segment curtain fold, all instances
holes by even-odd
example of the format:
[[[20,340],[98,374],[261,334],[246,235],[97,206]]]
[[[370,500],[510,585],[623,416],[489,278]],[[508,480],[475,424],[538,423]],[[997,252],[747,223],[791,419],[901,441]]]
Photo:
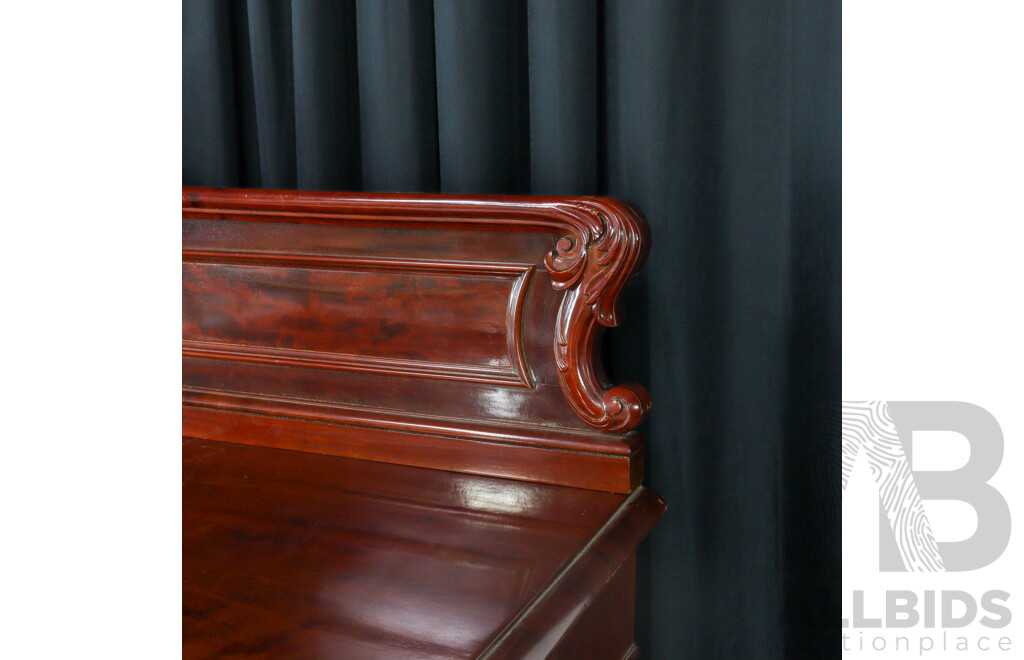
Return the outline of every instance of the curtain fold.
[[[483,0],[185,1],[183,8],[183,183],[191,185],[423,192],[611,195],[634,201],[650,221],[655,242],[647,264],[623,302],[626,325],[607,334],[611,376],[648,384],[655,406],[643,432],[648,437],[647,482],[664,495],[670,509],[640,552],[637,638],[646,658],[814,658],[839,653],[841,562],[839,460],[830,422],[840,383],[840,234],[841,226],[840,3],[836,0],[763,3],[752,0],[610,1]]]
[[[295,130],[296,187],[302,189],[359,189],[363,186],[361,148],[359,80],[357,56],[356,8],[354,0],[320,0],[316,2],[291,2],[291,38],[292,50]]]
[[[529,192],[529,135],[525,4],[512,0],[435,0],[434,7],[438,128],[441,186],[446,192],[467,193],[491,190],[509,193]]]
[[[255,116],[260,188],[295,188],[297,184],[296,168],[295,95],[290,3],[273,0],[252,0],[246,12],[246,23],[249,45],[248,50],[255,103]]]
[[[440,185],[433,15],[432,4],[421,0],[397,0],[390,2],[375,0],[358,0],[356,10],[358,49],[358,73],[364,185],[369,190],[439,191]]]
[[[236,41],[229,6],[223,3],[194,2],[183,6],[183,96],[182,151],[183,181],[210,182],[210,185],[227,186],[240,184],[237,133],[235,126],[238,115],[235,105],[235,72],[233,64],[233,49]]]
[[[561,2],[530,0],[528,4],[528,72],[531,190],[532,194],[591,194],[600,188],[598,161],[598,145],[601,141],[598,121],[602,100],[599,96],[599,5],[587,0],[568,0]]]

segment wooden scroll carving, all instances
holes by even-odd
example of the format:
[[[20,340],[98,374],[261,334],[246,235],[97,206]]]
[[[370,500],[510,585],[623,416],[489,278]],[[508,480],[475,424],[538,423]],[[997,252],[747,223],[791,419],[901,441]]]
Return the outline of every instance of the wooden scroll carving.
[[[185,357],[304,367],[386,376],[419,377],[509,387],[536,393],[537,402],[548,395],[538,392],[527,363],[522,326],[528,281],[542,260],[555,290],[563,293],[554,317],[534,318],[534,324],[554,322],[553,350],[560,388],[573,411],[587,425],[602,432],[625,435],[641,422],[650,408],[650,394],[641,385],[608,383],[593,351],[603,328],[618,325],[617,299],[628,280],[641,265],[650,247],[647,223],[631,205],[603,197],[458,197],[409,194],[339,194],[325,192],[183,189],[183,217],[189,224],[188,244],[182,244],[185,268],[247,265],[275,270],[279,278],[301,289],[312,286],[300,274],[312,270],[379,272],[411,292],[415,290],[402,274],[471,274],[509,280],[512,291],[506,317],[510,365],[454,364],[442,354],[435,359],[388,354],[390,344],[318,349],[287,342],[295,337],[272,337],[255,349],[213,344],[208,337],[189,336],[183,345]],[[490,390],[466,390],[465,405],[445,399],[445,418],[508,419],[490,414]],[[211,364],[192,362],[196,372],[214,383],[242,377]],[[550,430],[559,426],[556,408],[540,406],[550,417],[515,419]],[[354,233],[317,233],[311,228],[320,226],[351,226]],[[520,234],[520,240],[506,243],[486,235],[488,231]],[[263,397],[257,379],[233,388]],[[216,287],[196,288],[197,300],[219,295]],[[599,444],[604,450],[628,451],[603,437]],[[519,392],[502,400],[522,402],[534,394]],[[283,293],[277,297],[290,304],[299,298]],[[435,230],[443,238],[429,238],[422,230]],[[311,382],[322,377],[311,372],[302,373]],[[372,385],[390,392],[382,378]],[[395,410],[413,410],[397,400]],[[464,435],[464,425],[447,432]],[[212,341],[233,342],[231,335]],[[552,250],[550,236],[558,236]],[[528,236],[544,237],[533,243]],[[482,230],[475,236],[465,230]],[[404,236],[398,245],[389,242]]]
[[[625,283],[646,258],[649,247],[646,225],[632,208],[612,200],[580,200],[572,205],[578,222],[572,224],[580,233],[563,237],[544,261],[555,289],[567,291],[558,313],[554,347],[556,362],[563,391],[575,412],[591,426],[603,430],[625,432],[635,428],[649,411],[651,403],[649,393],[642,385],[631,383],[606,388],[596,373],[593,360],[594,345],[600,326],[618,326],[617,307],[618,297]]]

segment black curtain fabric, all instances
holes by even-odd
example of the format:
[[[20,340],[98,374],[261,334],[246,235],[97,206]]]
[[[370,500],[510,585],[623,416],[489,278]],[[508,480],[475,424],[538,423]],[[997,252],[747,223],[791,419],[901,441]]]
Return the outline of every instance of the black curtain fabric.
[[[185,0],[183,15],[183,184],[341,190],[610,195],[634,201],[650,220],[655,245],[624,306],[625,326],[608,334],[612,377],[648,383],[655,404],[647,427],[649,484],[663,494],[670,508],[640,553],[637,639],[648,658],[803,658],[839,653],[840,585],[840,482],[829,419],[840,388],[840,2],[836,0],[702,0],[669,2],[438,0],[237,1]]]

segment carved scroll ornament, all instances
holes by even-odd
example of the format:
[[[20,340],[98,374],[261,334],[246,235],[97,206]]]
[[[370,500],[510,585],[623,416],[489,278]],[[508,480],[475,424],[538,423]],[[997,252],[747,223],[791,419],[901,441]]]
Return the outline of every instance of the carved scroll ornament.
[[[623,286],[645,259],[650,244],[647,226],[640,214],[627,204],[604,198],[539,198],[455,197],[412,194],[368,195],[316,192],[195,189],[183,189],[183,212],[193,219],[275,221],[288,216],[289,221],[317,224],[358,224],[369,221],[399,226],[404,224],[431,225],[449,230],[474,225],[511,230],[558,232],[563,236],[544,260],[555,289],[565,292],[557,315],[554,351],[562,389],[573,410],[591,427],[623,434],[638,426],[650,408],[650,394],[639,384],[606,385],[594,364],[594,344],[602,326],[618,326],[616,303]]]
[[[554,344],[556,362],[563,391],[575,412],[592,427],[608,431],[625,432],[635,428],[649,411],[651,403],[649,394],[643,386],[633,383],[606,387],[596,373],[593,354],[595,341],[601,326],[611,327],[619,325],[617,310],[618,297],[626,282],[645,259],[649,246],[646,224],[632,208],[609,200],[595,200],[576,203],[574,228],[579,232],[561,238],[553,251],[546,256],[545,265],[555,289],[566,291],[558,313]]]

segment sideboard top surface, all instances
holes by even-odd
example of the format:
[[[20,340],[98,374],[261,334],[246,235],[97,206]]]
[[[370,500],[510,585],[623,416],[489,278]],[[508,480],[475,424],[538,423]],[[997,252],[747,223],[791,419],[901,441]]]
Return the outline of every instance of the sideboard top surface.
[[[185,657],[261,656],[450,658],[478,656],[488,647],[502,649],[503,637],[514,658],[516,638],[538,622],[551,623],[542,608],[536,620],[516,616],[547,587],[627,499],[624,495],[251,446],[187,438],[183,440],[183,649]],[[652,499],[646,514],[637,516],[648,529],[660,513],[660,501]],[[545,608],[574,609],[573,591],[555,594],[564,602],[546,603]],[[590,590],[600,587],[583,580]]]

